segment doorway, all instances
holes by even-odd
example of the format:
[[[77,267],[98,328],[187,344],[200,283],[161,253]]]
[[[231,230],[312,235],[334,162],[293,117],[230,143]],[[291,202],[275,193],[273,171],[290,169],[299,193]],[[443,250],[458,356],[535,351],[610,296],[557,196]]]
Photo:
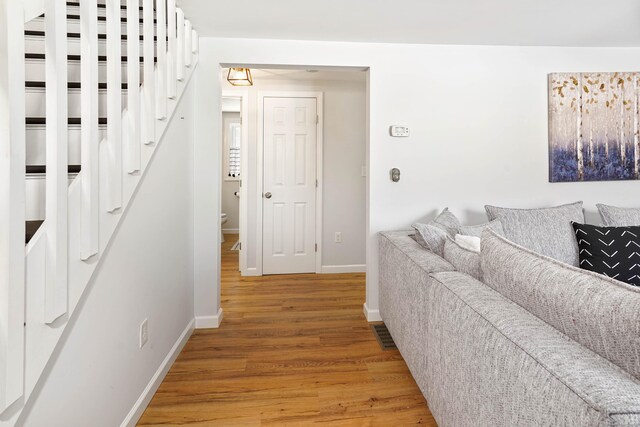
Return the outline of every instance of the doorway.
[[[366,105],[367,99],[366,70],[251,69],[254,86],[234,89],[226,81],[228,69],[222,69],[220,75],[224,89],[223,98],[243,90],[249,99],[241,123],[248,128],[242,143],[239,187],[241,219],[239,226],[240,271],[242,276],[309,273],[360,273],[365,271],[366,255]]]

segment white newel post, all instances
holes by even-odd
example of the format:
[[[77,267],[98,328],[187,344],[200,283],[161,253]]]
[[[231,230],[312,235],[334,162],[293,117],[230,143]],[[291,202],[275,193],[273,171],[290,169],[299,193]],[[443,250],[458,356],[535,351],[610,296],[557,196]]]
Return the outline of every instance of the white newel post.
[[[185,68],[184,60],[185,56],[184,51],[185,44],[184,39],[185,39],[184,34],[185,30],[184,21],[184,15],[183,11],[179,8],[176,9],[177,23],[177,39],[176,62],[176,79],[182,81],[184,77],[184,66]]]
[[[184,51],[185,55],[185,64],[187,67],[191,67],[192,61],[192,53],[193,55],[192,48],[192,25],[189,20],[185,20],[185,47]]]
[[[127,0],[127,109],[128,111],[126,147],[126,171],[131,174],[139,171],[141,164],[141,116],[140,93],[140,47],[139,0]]]
[[[107,65],[107,135],[106,139],[107,171],[105,202],[108,211],[112,212],[122,207],[122,116],[122,96],[121,55],[122,51],[121,44],[121,0],[106,0]]]
[[[0,201],[0,252],[0,413],[22,396],[24,388],[24,357],[25,283],[25,114],[24,36],[23,2],[19,0],[0,1]]]
[[[167,0],[167,6],[168,42],[167,65],[167,96],[171,99],[175,99],[177,90],[176,71],[175,59],[176,55],[176,7],[175,0]]]
[[[143,86],[144,101],[143,118],[144,122],[143,143],[148,144],[155,142],[155,84],[154,59],[155,55],[154,46],[154,19],[153,0],[143,0],[143,59],[144,63]]]
[[[81,171],[80,177],[81,181],[81,243],[80,256],[82,260],[86,260],[98,253],[99,249],[99,135],[98,122],[99,118],[98,105],[99,96],[98,87],[98,58],[97,5],[96,0],[84,0],[80,4],[81,46]]]
[[[166,0],[156,0],[156,11],[157,53],[156,84],[156,118],[160,120],[166,119],[167,109],[167,95],[166,70],[167,47],[166,8]]]
[[[46,29],[45,42],[46,70],[46,199],[45,206],[46,217],[45,228],[47,236],[46,255],[45,322],[50,323],[66,313],[68,305],[68,276],[67,272],[68,254],[67,233],[68,215],[68,121],[67,54],[66,2],[48,0],[45,4],[45,25]]]

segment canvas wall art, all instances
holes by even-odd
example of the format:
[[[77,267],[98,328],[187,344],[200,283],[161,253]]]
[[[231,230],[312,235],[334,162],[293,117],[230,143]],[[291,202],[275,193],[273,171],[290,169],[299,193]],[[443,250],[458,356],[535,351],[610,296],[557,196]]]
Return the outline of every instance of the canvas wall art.
[[[613,73],[554,73],[549,75],[549,176],[551,182],[626,180],[640,179],[639,102],[638,102],[640,73],[630,72],[615,72]]]

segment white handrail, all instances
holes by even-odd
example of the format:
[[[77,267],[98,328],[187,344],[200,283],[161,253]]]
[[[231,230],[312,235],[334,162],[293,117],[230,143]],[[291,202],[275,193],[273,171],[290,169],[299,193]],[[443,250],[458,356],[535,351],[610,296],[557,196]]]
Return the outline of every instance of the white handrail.
[[[46,197],[47,241],[45,303],[45,322],[50,323],[67,313],[68,299],[67,255],[68,164],[68,113],[67,100],[68,96],[67,81],[67,36],[66,3],[61,1],[47,1],[45,7],[45,21],[46,33],[45,38],[46,78]]]

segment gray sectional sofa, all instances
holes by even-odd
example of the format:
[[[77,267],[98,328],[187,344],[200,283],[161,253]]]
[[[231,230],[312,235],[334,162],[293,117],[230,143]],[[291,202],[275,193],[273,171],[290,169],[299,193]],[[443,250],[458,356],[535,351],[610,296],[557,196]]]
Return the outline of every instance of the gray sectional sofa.
[[[440,426],[640,426],[640,289],[551,259],[523,248],[486,229],[482,235],[481,263],[482,281],[456,270],[452,264],[418,244],[410,231],[380,233],[380,313]]]

